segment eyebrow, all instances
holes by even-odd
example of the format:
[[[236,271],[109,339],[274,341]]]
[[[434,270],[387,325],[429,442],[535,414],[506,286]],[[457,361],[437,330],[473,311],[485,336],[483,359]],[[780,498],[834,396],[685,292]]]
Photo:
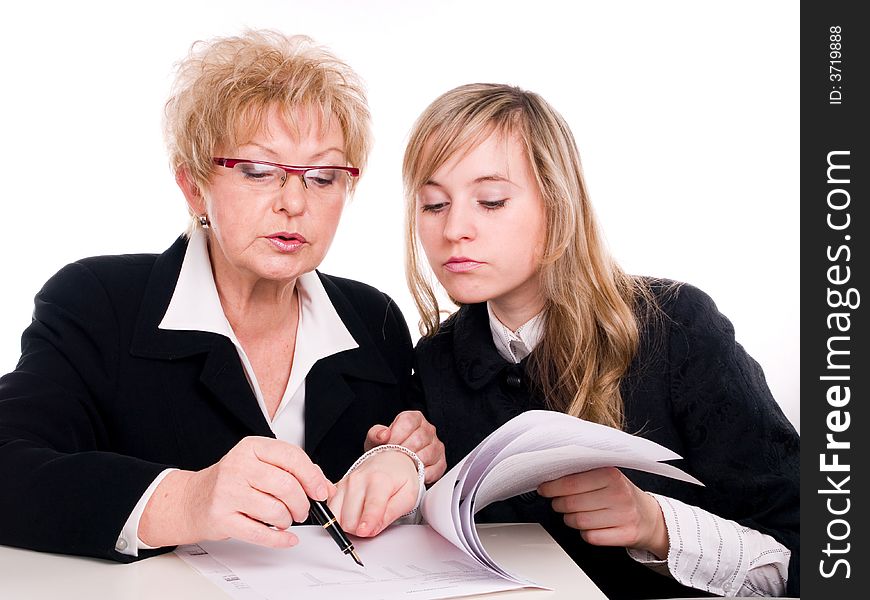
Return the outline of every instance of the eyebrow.
[[[339,153],[343,157],[346,155],[343,149],[336,147],[330,147],[314,154],[309,157],[308,164],[315,164],[326,156],[332,153]],[[274,158],[280,158],[279,154],[274,150],[272,148],[256,142],[249,142],[243,146],[252,146],[262,150]],[[278,162],[277,160],[272,162]]]
[[[513,185],[513,182],[508,178],[504,176],[497,174],[491,174],[476,178],[472,183],[495,182],[503,182],[508,183]]]
[[[475,185],[486,182],[507,183],[511,185],[516,185],[511,180],[504,176],[497,173],[476,177],[471,183]],[[438,187],[444,187],[443,185],[433,179],[429,179],[422,185],[432,185]]]

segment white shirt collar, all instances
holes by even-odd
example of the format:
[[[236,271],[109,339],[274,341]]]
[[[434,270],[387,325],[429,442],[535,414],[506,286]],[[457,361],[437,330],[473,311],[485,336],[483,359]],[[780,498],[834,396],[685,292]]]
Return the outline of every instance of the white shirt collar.
[[[251,365],[222,308],[212,272],[205,232],[198,228],[191,235],[173,295],[159,329],[203,331],[226,336],[235,346],[258,401],[266,415],[266,407]],[[302,275],[296,280],[299,302],[299,319],[294,357],[290,377],[280,405],[275,415],[276,420],[286,405],[301,387],[309,371],[318,360],[337,353],[359,347],[335,309],[317,273],[313,271]]]
[[[497,319],[488,301],[487,306],[490,328],[496,348],[501,356],[506,360],[513,363],[518,363],[533,351],[544,335],[544,312],[542,311],[520,326],[516,331],[512,331]]]

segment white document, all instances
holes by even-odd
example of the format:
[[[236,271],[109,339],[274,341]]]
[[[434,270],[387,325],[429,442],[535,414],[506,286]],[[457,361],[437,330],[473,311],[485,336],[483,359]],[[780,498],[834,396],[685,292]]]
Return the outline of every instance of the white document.
[[[269,549],[234,540],[208,542],[178,547],[176,553],[236,600],[334,600],[339,597],[366,600],[409,598],[427,600],[516,589],[524,586],[495,574],[452,545],[426,525],[395,525],[374,538],[366,539],[354,538],[354,545],[366,567],[360,567],[349,557],[341,553],[332,539],[320,526],[301,526],[292,528],[301,540],[298,545],[288,549]]]
[[[604,426],[552,411],[526,411],[492,433],[427,491],[421,510],[427,525],[397,525],[370,539],[355,538],[355,547],[367,568],[358,567],[351,559],[340,553],[333,540],[318,526],[293,528],[301,544],[286,550],[268,549],[232,540],[179,547],[176,553],[237,600],[322,599],[327,600],[342,597],[364,600],[401,597],[430,600],[527,587],[542,587],[514,573],[510,573],[492,559],[481,542],[474,521],[474,514],[491,503],[536,489],[541,483],[574,473],[611,466],[635,469],[701,485],[701,481],[663,461],[681,458],[676,453],[652,441]]]
[[[423,502],[422,513],[425,521],[448,540],[494,571],[516,581],[524,581],[521,577],[506,571],[492,559],[481,543],[474,522],[474,514],[493,502],[534,490],[542,483],[567,475],[602,467],[614,466],[644,471],[701,485],[700,481],[676,467],[660,462],[680,458],[678,454],[654,442],[605,426],[553,411],[534,410],[525,412],[512,419],[493,432],[428,490]]]

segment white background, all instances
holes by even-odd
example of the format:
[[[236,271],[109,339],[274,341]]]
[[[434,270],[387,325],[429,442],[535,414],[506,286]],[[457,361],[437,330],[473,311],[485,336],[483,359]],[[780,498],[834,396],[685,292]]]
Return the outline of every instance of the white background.
[[[457,85],[475,81],[506,82],[539,92],[566,117],[578,141],[592,198],[612,252],[628,272],[685,280],[707,291],[735,325],[737,340],[762,364],[775,397],[799,429],[799,7],[797,2],[684,2],[426,1],[259,1],[15,2],[4,7],[0,35],[2,86],[0,104],[2,184],[0,188],[0,374],[15,368],[21,332],[30,320],[33,296],[50,276],[68,262],[89,255],[164,251],[186,226],[186,208],[169,170],[161,135],[162,108],[171,84],[173,64],[185,55],[192,41],[262,27],[310,35],[350,63],[367,82],[376,136],[375,150],[322,271],[370,282],[397,299],[416,338],[417,315],[404,283],[400,165],[406,137],[413,120],[437,95]]]

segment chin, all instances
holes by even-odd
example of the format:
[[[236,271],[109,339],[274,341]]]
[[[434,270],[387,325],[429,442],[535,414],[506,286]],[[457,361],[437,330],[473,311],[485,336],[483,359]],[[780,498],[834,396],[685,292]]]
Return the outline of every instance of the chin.
[[[485,290],[476,289],[456,288],[455,285],[453,289],[444,287],[451,299],[461,304],[475,304],[485,302],[492,298],[493,294],[489,293]]]
[[[256,272],[263,279],[277,281],[285,281],[297,278],[303,274],[314,270],[318,265],[312,261],[306,260],[300,260],[295,257],[288,260],[288,257],[282,257],[277,260],[267,260],[257,265]]]

